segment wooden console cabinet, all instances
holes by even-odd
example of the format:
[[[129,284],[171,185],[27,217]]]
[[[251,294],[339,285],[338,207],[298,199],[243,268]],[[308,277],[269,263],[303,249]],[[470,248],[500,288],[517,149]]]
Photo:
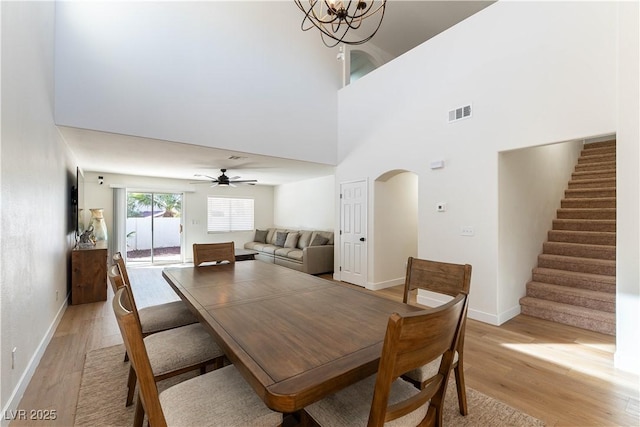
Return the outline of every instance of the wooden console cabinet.
[[[101,241],[91,248],[73,248],[71,258],[71,305],[103,301],[107,300],[107,241]]]

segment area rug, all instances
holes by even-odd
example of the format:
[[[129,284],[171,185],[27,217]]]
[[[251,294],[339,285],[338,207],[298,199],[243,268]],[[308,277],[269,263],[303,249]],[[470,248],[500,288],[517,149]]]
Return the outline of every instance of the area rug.
[[[133,425],[134,405],[125,408],[126,386],[129,364],[124,362],[124,345],[117,345],[92,351],[86,355],[75,418],[75,426],[118,426],[129,427]],[[509,426],[545,426],[541,421],[517,410],[474,389],[467,387],[467,394],[469,414],[465,417],[459,415],[455,384],[451,383],[445,402],[444,422],[445,426],[490,426],[494,427]],[[159,382],[158,387],[160,391],[195,374],[185,374],[186,375]]]

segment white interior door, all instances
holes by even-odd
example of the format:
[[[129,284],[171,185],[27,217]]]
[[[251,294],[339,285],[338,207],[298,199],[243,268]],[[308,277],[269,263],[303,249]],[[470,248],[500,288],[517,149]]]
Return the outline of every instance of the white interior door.
[[[341,255],[340,280],[364,287],[366,283],[367,263],[366,221],[367,217],[367,185],[366,180],[341,184],[341,229],[340,233]]]

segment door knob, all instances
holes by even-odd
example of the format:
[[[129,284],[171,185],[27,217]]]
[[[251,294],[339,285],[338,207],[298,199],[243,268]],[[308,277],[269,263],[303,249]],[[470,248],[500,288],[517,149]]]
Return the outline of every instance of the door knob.
[[[366,239],[363,237],[362,236],[359,240],[362,242],[364,242]]]

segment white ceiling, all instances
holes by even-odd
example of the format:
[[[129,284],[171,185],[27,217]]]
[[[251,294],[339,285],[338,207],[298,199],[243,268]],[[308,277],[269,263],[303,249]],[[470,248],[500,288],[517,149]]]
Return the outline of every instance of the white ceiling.
[[[60,126],[60,133],[85,171],[195,180],[194,174],[218,176],[220,168],[227,168],[227,176],[240,176],[244,179],[256,179],[260,185],[276,185],[333,174],[334,166],[224,150],[195,145]],[[383,22],[372,43],[396,57],[402,54],[493,3],[492,1],[412,1],[388,0]],[[237,155],[240,159],[229,159]]]

